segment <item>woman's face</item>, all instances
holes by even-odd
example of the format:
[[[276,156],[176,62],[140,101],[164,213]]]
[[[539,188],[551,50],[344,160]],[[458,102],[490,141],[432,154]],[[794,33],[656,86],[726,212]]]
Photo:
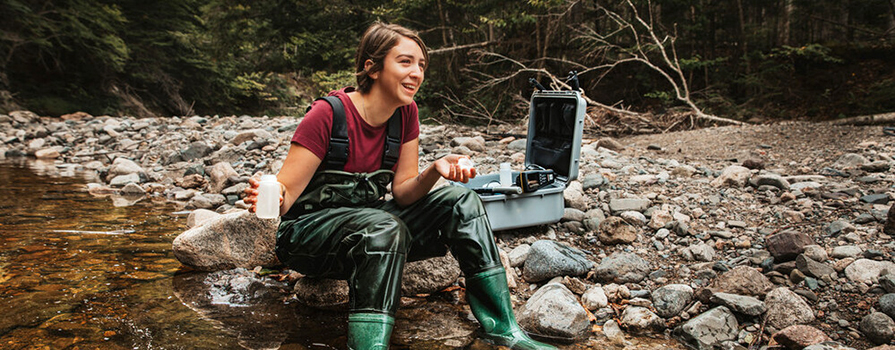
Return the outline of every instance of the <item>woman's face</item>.
[[[375,80],[374,85],[381,89],[387,95],[393,95],[400,105],[410,105],[413,101],[413,97],[418,90],[424,79],[424,72],[427,64],[420,46],[413,40],[402,36],[394,47],[389,51],[384,59],[382,70],[370,75]]]

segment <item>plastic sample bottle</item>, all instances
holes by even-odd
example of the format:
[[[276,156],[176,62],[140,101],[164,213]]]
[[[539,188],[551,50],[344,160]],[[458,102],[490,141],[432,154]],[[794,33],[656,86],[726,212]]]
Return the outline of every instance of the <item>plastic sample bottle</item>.
[[[499,173],[499,181],[501,187],[508,187],[513,186],[512,175],[512,170],[509,163],[501,163]]]
[[[259,185],[256,206],[256,215],[258,218],[267,219],[275,218],[279,216],[279,211],[280,185],[277,179],[276,175],[263,175]]]

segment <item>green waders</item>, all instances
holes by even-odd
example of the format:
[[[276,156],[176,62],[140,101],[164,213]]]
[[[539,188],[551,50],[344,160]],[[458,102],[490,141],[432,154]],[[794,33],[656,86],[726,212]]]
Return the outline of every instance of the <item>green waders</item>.
[[[349,324],[348,347],[354,350],[387,349],[396,311],[400,301],[400,290],[404,262],[445,255],[449,248],[467,277],[502,268],[496,245],[480,198],[471,190],[457,186],[444,187],[431,192],[410,206],[401,208],[393,201],[372,200],[361,206],[354,205],[358,198],[370,198],[386,189],[382,171],[370,174],[356,174],[326,171],[327,180],[321,184],[324,176],[315,176],[305,193],[293,206],[298,208],[284,216],[278,230],[276,253],[281,262],[305,275],[316,278],[347,279],[349,286]],[[475,309],[483,304],[490,310],[501,309],[498,317],[501,323],[510,322],[518,329],[514,318],[506,319],[506,315],[512,316],[512,305],[508,303],[509,295],[504,276],[501,288],[492,283],[480,291],[473,291],[474,287],[468,287],[468,295],[500,294],[491,302],[479,296],[475,305],[469,302],[475,316],[479,316]],[[327,207],[343,203],[352,197],[348,207]]]

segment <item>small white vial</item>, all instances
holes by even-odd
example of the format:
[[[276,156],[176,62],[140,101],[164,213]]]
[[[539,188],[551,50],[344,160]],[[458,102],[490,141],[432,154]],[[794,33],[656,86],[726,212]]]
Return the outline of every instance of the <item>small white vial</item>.
[[[459,164],[460,168],[465,170],[468,169],[473,169],[474,165],[474,163],[468,158],[460,158],[458,161],[458,166]]]
[[[512,175],[512,170],[509,163],[501,163],[500,166],[499,176],[500,186],[503,187],[508,187],[513,186]]]
[[[256,215],[258,218],[267,219],[275,218],[279,216],[280,185],[275,175],[263,175],[259,185],[256,206]]]

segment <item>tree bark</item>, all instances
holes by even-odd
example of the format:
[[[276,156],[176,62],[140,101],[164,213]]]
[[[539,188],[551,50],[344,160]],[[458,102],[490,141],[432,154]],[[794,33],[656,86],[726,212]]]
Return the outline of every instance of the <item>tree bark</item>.
[[[853,125],[857,126],[868,125],[872,125],[891,124],[895,123],[895,112],[887,113],[881,114],[860,116],[848,118],[829,121],[830,124],[839,125]]]
[[[793,0],[783,0],[783,10],[781,16],[782,18],[781,23],[781,27],[779,33],[779,45],[790,45],[791,29],[791,21],[792,15],[794,8]]]
[[[888,2],[890,10],[889,17],[889,24],[888,33],[890,37],[895,37],[895,0],[889,0]]]

